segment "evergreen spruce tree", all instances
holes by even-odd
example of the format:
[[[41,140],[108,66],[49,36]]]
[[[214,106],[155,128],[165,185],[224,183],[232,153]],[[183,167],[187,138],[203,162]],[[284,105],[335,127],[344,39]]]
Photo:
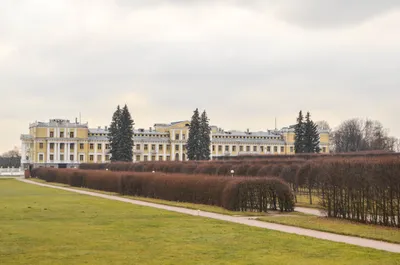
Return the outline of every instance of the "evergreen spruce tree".
[[[200,160],[210,160],[210,143],[211,145],[210,133],[211,129],[209,125],[209,121],[205,109],[201,116],[200,123],[200,133],[201,137],[200,146],[201,153],[200,156]]]
[[[119,161],[120,159],[120,148],[119,148],[121,140],[120,130],[121,110],[119,104],[116,111],[113,114],[111,123],[109,127],[109,131],[108,136],[110,147],[111,161]]]
[[[187,155],[189,160],[200,160],[201,158],[201,143],[200,122],[200,118],[198,109],[196,108],[193,115],[191,119],[191,122],[189,128],[189,135],[187,143]]]
[[[294,142],[295,153],[304,153],[304,142],[305,128],[303,120],[304,119],[303,116],[302,112],[300,109],[299,115],[297,119],[297,123],[295,126],[295,144]]]
[[[134,144],[133,139],[133,128],[134,122],[128,109],[127,105],[125,105],[122,110],[121,112],[120,125],[120,133],[119,156],[119,161],[132,162],[133,160],[133,148]]]
[[[319,137],[318,126],[311,120],[309,111],[307,112],[305,124],[304,143],[304,152],[309,153],[318,153],[320,152],[319,141]]]

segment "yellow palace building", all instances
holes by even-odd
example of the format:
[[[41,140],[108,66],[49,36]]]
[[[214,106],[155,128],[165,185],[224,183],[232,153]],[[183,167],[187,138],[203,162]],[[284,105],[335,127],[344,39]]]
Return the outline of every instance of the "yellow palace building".
[[[29,134],[21,134],[21,164],[26,168],[30,166],[35,167],[55,167],[64,168],[76,167],[81,163],[104,163],[110,160],[108,137],[108,127],[89,128],[88,123],[80,123],[62,119],[52,119],[47,122],[36,122],[29,125]],[[260,155],[264,154],[285,155],[294,154],[294,126],[286,127],[279,130],[272,130],[255,132],[245,131],[226,131],[215,126],[211,126],[211,143],[210,147],[211,153],[211,159],[221,156]],[[187,161],[186,147],[189,131],[189,121],[179,121],[166,124],[155,124],[153,129],[134,129],[134,140],[133,161]],[[325,130],[320,130],[320,145],[322,153],[329,153],[329,132]]]

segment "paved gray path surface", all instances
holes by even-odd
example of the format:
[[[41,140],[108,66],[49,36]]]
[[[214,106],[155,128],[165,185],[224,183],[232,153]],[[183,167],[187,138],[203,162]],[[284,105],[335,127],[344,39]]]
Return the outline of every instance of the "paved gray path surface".
[[[310,208],[302,207],[295,207],[295,211],[303,213],[317,216],[321,216],[322,217],[327,216],[324,210]]]
[[[392,252],[400,253],[400,244],[396,244],[373,240],[335,234],[296,227],[277,224],[254,220],[251,218],[230,216],[226,215],[201,211],[177,207],[141,201],[115,196],[103,194],[87,191],[51,185],[32,181],[25,179],[17,179],[20,181],[40,186],[53,188],[87,195],[123,202],[166,210],[191,215],[204,217],[246,225],[289,233],[337,242],[345,243],[365,247]]]

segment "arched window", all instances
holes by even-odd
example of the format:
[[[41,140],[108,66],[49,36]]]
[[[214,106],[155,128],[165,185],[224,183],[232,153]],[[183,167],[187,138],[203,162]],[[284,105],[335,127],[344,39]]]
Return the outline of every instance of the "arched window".
[[[182,156],[182,161],[186,161],[186,157],[184,153]]]
[[[175,158],[176,161],[179,161],[179,153],[176,153]]]

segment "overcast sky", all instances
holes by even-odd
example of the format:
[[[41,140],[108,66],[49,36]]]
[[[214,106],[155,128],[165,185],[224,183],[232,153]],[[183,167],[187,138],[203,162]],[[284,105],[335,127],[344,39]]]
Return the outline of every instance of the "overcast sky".
[[[272,130],[276,116],[279,128],[294,123],[299,110],[310,111],[314,120],[327,120],[333,128],[346,119],[356,117],[378,119],[395,137],[400,135],[400,0],[262,0],[258,1],[176,0],[95,0],[91,1],[79,0],[1,0],[0,5],[0,153],[20,145],[19,134],[28,132],[29,122],[61,118],[73,120],[82,112],[82,121],[88,121],[91,127],[108,125],[117,104],[127,104],[138,128],[147,128],[155,124],[191,118],[194,108],[206,109],[212,124],[227,129]]]

